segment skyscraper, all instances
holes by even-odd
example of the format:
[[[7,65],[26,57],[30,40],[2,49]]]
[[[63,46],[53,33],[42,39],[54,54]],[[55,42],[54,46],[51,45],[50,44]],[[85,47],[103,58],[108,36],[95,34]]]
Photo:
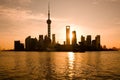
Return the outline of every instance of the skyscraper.
[[[72,45],[78,44],[77,43],[76,31],[72,31]]]
[[[91,39],[91,35],[87,35],[86,42],[86,48],[89,52],[90,51],[92,47],[91,48],[92,44]]]
[[[43,43],[43,35],[39,35],[39,42],[42,43]]]
[[[55,44],[56,42],[55,38],[55,34],[52,34],[52,43]]]
[[[51,39],[46,35],[44,38],[44,45],[47,49],[51,43]]]
[[[31,36],[28,36],[25,40],[25,48],[26,50],[30,50],[31,48],[30,49],[31,41]]]
[[[20,51],[24,50],[24,44],[22,43],[20,43],[19,39],[18,41],[14,41],[14,50],[16,51]]]
[[[31,36],[28,36],[25,40],[25,46],[26,50],[30,51],[38,49],[37,48],[37,39],[35,38],[31,38]]]
[[[81,38],[81,42],[85,43],[83,42],[85,42],[85,38],[82,34]]]
[[[100,49],[100,35],[98,35],[95,37],[96,43],[96,48],[99,49]]]
[[[66,26],[66,45],[70,45],[70,26]]]
[[[81,39],[81,46],[84,47],[85,47],[86,41],[85,43],[85,38],[82,34]]]
[[[43,49],[44,51],[44,42],[43,35],[39,35],[39,41],[37,45],[38,46],[38,50],[42,51]]]
[[[50,18],[50,0],[48,3],[48,18],[47,22],[48,28],[48,38],[52,39],[51,38],[51,22],[52,22]]]
[[[91,46],[91,35],[87,35],[86,42],[87,48],[90,48]]]

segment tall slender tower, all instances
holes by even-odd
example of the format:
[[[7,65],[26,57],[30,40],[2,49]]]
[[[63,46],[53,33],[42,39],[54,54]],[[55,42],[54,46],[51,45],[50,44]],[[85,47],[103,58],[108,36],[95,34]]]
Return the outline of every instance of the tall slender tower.
[[[70,45],[70,26],[66,26],[66,45]]]
[[[51,39],[51,23],[52,21],[50,19],[50,0],[49,0],[48,5],[48,18],[47,22],[48,28],[48,38]]]
[[[72,31],[72,45],[76,45],[77,43],[76,31]]]
[[[99,49],[100,49],[100,35],[98,35],[95,37],[96,43],[96,48]]]

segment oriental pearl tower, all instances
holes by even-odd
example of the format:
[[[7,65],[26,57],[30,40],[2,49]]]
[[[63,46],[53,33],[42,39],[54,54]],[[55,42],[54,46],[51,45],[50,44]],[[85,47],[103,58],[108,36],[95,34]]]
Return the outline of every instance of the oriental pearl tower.
[[[49,0],[48,7],[48,17],[47,21],[48,29],[48,38],[51,39],[51,22],[52,22],[50,18],[50,2]]]

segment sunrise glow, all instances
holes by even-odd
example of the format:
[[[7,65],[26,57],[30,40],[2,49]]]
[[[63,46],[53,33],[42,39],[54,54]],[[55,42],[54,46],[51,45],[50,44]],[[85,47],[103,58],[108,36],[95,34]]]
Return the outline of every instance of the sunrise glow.
[[[119,34],[120,28],[120,20],[119,15],[120,13],[119,8],[120,4],[119,6],[120,1],[118,0],[87,0],[81,1],[83,0],[78,0],[76,1],[72,0],[66,1],[68,0],[63,0],[57,1],[51,0],[51,21],[52,19],[51,28],[51,33],[56,34],[56,41],[60,42],[62,44],[66,39],[66,35],[65,37],[66,31],[65,33],[66,29],[65,27],[68,25],[70,25],[70,29],[71,33],[74,29],[76,32],[77,38],[77,42],[81,41],[80,40],[80,36],[82,35],[86,36],[87,35],[92,35],[92,39],[94,39],[94,36],[97,35],[101,35],[102,39],[101,40],[102,45],[106,45],[108,47],[120,47],[120,36],[119,38],[120,32]],[[16,0],[12,2],[8,0],[6,1],[0,1],[0,27],[0,37],[1,35],[0,44],[0,49],[13,49],[14,47],[14,40],[20,40],[24,43],[26,37],[29,36],[36,37],[37,39],[39,35],[47,35],[47,25],[46,21],[48,16],[47,11],[48,13],[47,7],[48,3],[47,0],[41,1],[43,0],[33,0],[35,1],[29,0]],[[70,39],[72,39],[72,35],[70,32]]]

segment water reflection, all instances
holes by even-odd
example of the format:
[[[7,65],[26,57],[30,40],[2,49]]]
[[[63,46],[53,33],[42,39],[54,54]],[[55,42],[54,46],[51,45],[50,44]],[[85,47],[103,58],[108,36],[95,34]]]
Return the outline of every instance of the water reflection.
[[[69,74],[67,75],[71,78],[69,79],[72,79],[74,75],[74,67],[75,55],[73,52],[69,52],[68,55],[68,60],[69,66],[68,64],[69,68],[68,66],[69,73],[68,71]]]
[[[0,56],[0,80],[109,80],[107,79],[114,80],[120,80],[120,63],[120,57],[119,53],[110,53],[100,52],[102,53],[94,52],[79,53],[67,52],[28,52],[13,52],[9,53],[1,53]]]

